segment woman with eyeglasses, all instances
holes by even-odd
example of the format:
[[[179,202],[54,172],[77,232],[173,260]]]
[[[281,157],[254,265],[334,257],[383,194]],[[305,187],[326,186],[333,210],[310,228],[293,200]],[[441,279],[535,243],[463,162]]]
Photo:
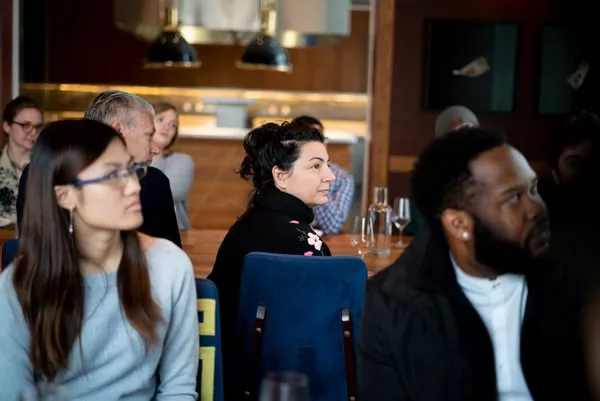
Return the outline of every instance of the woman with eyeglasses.
[[[33,387],[50,383],[63,389],[70,401],[99,401],[125,399],[132,401],[197,400],[196,381],[198,359],[197,315],[193,267],[186,253],[169,241],[140,234],[135,230],[142,224],[139,177],[145,170],[135,164],[122,139],[110,126],[91,120],[69,120],[50,123],[42,132],[32,152],[20,247],[16,260],[0,276],[0,400],[12,401]]]
[[[29,162],[30,153],[36,141],[42,125],[42,113],[36,102],[24,96],[19,96],[8,103],[4,109],[2,119],[2,129],[7,136],[6,144],[0,153],[0,227],[16,223],[16,200],[18,192],[18,185],[23,169]]]

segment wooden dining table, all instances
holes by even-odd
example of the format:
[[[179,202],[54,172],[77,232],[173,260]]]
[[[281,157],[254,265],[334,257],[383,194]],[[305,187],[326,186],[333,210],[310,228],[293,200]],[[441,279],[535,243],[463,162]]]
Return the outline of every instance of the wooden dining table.
[[[205,278],[211,271],[215,261],[217,253],[221,243],[228,230],[214,230],[192,229],[181,233],[182,244],[184,249],[190,258],[194,267],[196,277],[201,278]],[[323,237],[323,239],[328,246],[333,256],[357,256],[357,252],[352,246],[350,241],[351,237],[348,233]],[[368,253],[365,258],[365,262],[370,275],[374,274],[388,266],[399,257],[404,248],[392,248],[390,255],[386,257],[379,257]],[[0,243],[4,243],[5,239],[15,238],[15,232],[13,228],[0,228]],[[406,242],[410,237],[405,237],[402,239]],[[396,241],[397,237],[392,240]]]
[[[194,229],[182,233],[182,239],[183,247],[191,259],[195,269],[196,276],[203,278],[209,274],[213,267],[218,249],[223,239],[227,232],[226,230],[204,230]],[[341,234],[323,237],[333,256],[357,256],[357,253],[351,244],[351,234]],[[404,248],[393,248],[389,256],[383,257],[375,256],[371,254],[367,254],[365,258],[365,262],[370,275],[374,274],[390,265],[399,257]],[[410,241],[410,237],[403,237],[404,242]],[[394,242],[399,238],[393,238]]]

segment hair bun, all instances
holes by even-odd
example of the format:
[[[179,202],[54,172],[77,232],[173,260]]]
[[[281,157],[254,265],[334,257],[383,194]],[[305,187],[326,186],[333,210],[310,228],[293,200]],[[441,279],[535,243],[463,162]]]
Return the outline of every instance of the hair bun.
[[[280,136],[281,138],[280,126],[274,123],[268,123],[250,131],[246,136],[243,143],[243,146],[246,153],[252,159],[256,159],[256,156],[273,144],[281,142]]]

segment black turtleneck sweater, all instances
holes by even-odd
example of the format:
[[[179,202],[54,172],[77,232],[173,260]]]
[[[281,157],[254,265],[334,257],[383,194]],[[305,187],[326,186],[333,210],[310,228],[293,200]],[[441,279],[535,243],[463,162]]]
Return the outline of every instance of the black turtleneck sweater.
[[[232,390],[238,386],[232,372],[235,362],[235,351],[230,349],[235,345],[235,329],[244,257],[251,252],[262,252],[299,255],[332,256],[324,241],[318,249],[308,243],[308,233],[315,234],[310,225],[314,218],[312,209],[299,199],[271,187],[255,195],[247,212],[230,228],[219,249],[213,269],[208,278],[214,282],[218,288],[221,323],[225,388]]]

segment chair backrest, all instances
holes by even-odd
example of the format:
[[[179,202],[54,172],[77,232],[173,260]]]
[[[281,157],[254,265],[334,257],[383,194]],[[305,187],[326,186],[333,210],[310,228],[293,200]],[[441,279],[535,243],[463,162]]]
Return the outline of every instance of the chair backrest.
[[[355,257],[321,257],[251,253],[245,257],[238,313],[238,336],[240,340],[240,376],[244,392],[248,399],[256,399],[261,380],[267,373],[275,371],[291,371],[308,375],[310,390],[310,400],[315,401],[349,400],[355,395],[355,379],[354,356],[355,339],[358,330],[368,271],[363,261]]]
[[[219,300],[217,288],[213,282],[209,280],[196,278],[196,282],[198,321],[199,343],[199,368],[197,382],[198,383],[199,401],[223,401],[224,397],[221,348],[221,334],[219,312]]]
[[[12,262],[16,255],[18,249],[19,241],[15,237],[11,239],[7,239],[2,246],[2,270],[4,269]]]

